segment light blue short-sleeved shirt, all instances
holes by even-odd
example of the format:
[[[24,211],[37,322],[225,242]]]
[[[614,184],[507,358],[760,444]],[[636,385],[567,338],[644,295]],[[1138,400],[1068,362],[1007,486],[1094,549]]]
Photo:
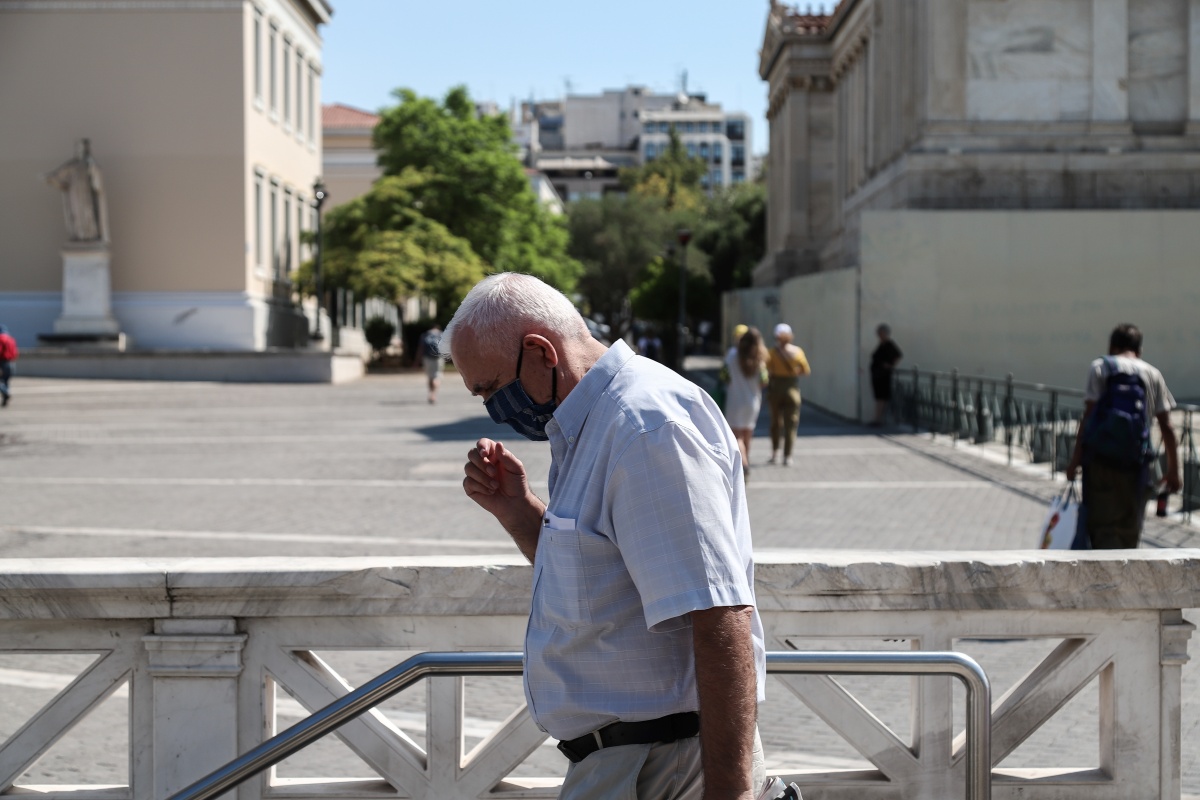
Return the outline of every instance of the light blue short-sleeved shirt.
[[[556,410],[547,430],[552,448],[550,495],[535,558],[532,608],[526,635],[525,687],[530,709],[539,726],[557,739],[573,739],[616,720],[639,721],[699,709],[689,612],[723,606],[754,605],[752,548],[740,450],[719,409],[702,389],[654,361],[638,357],[620,340],[589,371]],[[760,702],[765,680],[765,647],[762,625],[755,608],[752,625]]]

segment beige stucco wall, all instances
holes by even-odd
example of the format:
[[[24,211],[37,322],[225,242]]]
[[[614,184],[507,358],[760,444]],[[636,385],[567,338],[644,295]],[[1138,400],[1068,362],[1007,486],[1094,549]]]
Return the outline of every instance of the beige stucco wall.
[[[780,286],[782,320],[792,327],[796,344],[805,350],[812,373],[801,380],[801,393],[803,398],[842,416],[854,418],[860,416],[856,401],[857,388],[856,339],[857,317],[856,311],[857,275],[856,270],[839,270],[808,275],[786,281]],[[771,331],[766,329],[769,343]]]
[[[245,129],[245,170],[242,177],[245,193],[244,280],[253,293],[270,294],[273,274],[269,242],[264,249],[263,265],[256,264],[255,244],[255,172],[264,175],[263,236],[269,238],[269,193],[272,179],[279,183],[278,225],[275,248],[283,248],[284,225],[282,220],[284,190],[291,189],[293,199],[291,218],[292,255],[290,269],[295,271],[301,259],[309,256],[307,247],[300,247],[296,202],[301,199],[311,206],[313,181],[321,174],[321,87],[320,38],[310,24],[298,14],[288,0],[269,0],[260,7],[263,23],[262,57],[264,61],[262,98],[256,97],[254,82],[254,9],[247,3],[244,18],[244,58],[247,66],[243,74],[246,122]],[[275,107],[271,107],[269,85],[269,35],[272,25],[279,31],[275,53],[279,97]],[[288,66],[290,115],[284,118],[283,88],[283,50],[285,39],[290,41],[291,59]],[[299,127],[297,126],[296,61],[297,53],[304,63]],[[312,229],[311,212],[303,215],[303,230]],[[309,70],[314,71],[313,96],[309,96]],[[310,103],[312,108],[311,129],[309,115]]]
[[[1196,325],[1196,310],[1200,305],[1200,279],[1196,268],[1200,244],[1200,211],[901,212],[864,213],[862,231],[861,363],[865,365],[876,342],[873,331],[878,322],[888,321],[905,356],[904,365],[1001,377],[1010,372],[1018,379],[1081,388],[1089,361],[1106,351],[1110,330],[1121,321],[1137,324],[1145,333],[1144,357],[1161,369],[1176,398],[1200,398],[1200,325]],[[863,398],[869,396],[869,382],[863,381]]]
[[[58,291],[61,287],[61,245],[65,236],[59,192],[44,183],[41,175],[73,156],[77,139],[90,137],[94,156],[103,170],[111,229],[113,291],[240,291],[246,288],[240,253],[244,223],[235,187],[243,185],[241,7],[214,10],[155,12],[121,11],[26,12],[0,11],[0,97],[5,98],[5,120],[0,129],[0,286],[5,291]]]

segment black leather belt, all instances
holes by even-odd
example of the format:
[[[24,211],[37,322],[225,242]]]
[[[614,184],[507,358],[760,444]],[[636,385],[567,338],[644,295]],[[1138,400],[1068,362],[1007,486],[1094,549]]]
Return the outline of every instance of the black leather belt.
[[[559,742],[557,748],[572,762],[578,763],[592,753],[602,748],[626,745],[672,742],[696,736],[699,731],[699,716],[697,712],[683,712],[651,720],[635,722],[616,722],[573,740]]]

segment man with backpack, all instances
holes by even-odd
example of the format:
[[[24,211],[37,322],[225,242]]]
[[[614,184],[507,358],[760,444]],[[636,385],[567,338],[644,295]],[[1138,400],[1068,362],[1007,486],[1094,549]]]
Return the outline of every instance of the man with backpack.
[[[1087,384],[1084,413],[1079,425],[1075,448],[1066,474],[1073,481],[1082,466],[1082,521],[1094,549],[1136,548],[1139,544],[1155,455],[1150,438],[1151,419],[1157,419],[1167,459],[1165,482],[1167,490],[1174,493],[1182,487],[1177,440],[1169,417],[1175,402],[1159,370],[1141,359],[1142,334],[1134,324],[1118,324],[1110,336],[1109,356],[1092,361]]]
[[[6,326],[0,325],[0,407],[8,406],[11,394],[9,385],[13,371],[13,363],[18,357],[18,348],[15,340],[8,332]]]

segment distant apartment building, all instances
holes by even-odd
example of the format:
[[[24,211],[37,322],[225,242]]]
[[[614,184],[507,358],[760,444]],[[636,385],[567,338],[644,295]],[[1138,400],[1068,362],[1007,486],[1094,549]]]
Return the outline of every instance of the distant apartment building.
[[[726,112],[700,94],[656,94],[642,86],[631,86],[621,90],[607,90],[599,95],[569,95],[563,100],[522,103],[519,119],[514,122],[515,135],[527,164],[545,172],[564,201],[599,196],[618,189],[619,169],[642,165],[662,155],[669,141],[669,132],[673,126],[691,155],[705,160],[710,167],[702,182],[707,189],[726,186],[753,178],[751,155],[748,151],[751,138],[750,121],[746,114]]]
[[[299,306],[290,278],[301,259],[301,233],[315,224],[311,186],[320,172],[322,137],[319,115],[322,66],[320,26],[329,22],[333,11],[325,0],[225,0],[221,2],[96,0],[26,0],[0,3],[0,95],[12,112],[0,129],[0,303],[0,318],[26,347],[50,330],[62,309],[64,224],[61,195],[40,177],[74,154],[77,141],[86,137],[102,171],[110,233],[112,309],[134,348],[204,349],[250,351],[307,343],[309,323]]]

